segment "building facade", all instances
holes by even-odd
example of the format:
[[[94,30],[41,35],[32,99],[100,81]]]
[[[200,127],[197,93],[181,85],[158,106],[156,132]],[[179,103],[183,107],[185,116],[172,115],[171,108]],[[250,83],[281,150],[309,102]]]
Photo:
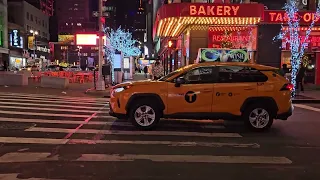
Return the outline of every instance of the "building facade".
[[[54,0],[25,0],[25,1],[38,9],[39,9],[45,14],[49,16],[52,16],[54,11]],[[11,1],[13,0],[9,0]]]
[[[10,41],[9,45],[10,49],[10,67],[20,68],[20,66],[27,65],[47,63],[50,57],[49,38],[50,38],[49,29],[49,16],[42,12],[43,11],[25,1],[21,0],[22,1],[11,1],[8,3],[9,21],[10,23],[8,36]],[[20,13],[14,13],[16,12],[22,12]]]
[[[7,21],[8,17],[7,4],[7,0],[4,0],[0,1],[0,40],[0,70],[4,70],[4,68],[7,68],[9,63],[9,57],[8,40],[8,35],[7,37],[8,31],[8,23]]]
[[[249,57],[249,61],[261,64],[277,67],[281,67],[282,64],[286,64],[290,67],[290,61],[291,53],[289,50],[289,44],[283,41],[275,41],[273,38],[286,28],[286,12],[280,8],[284,4],[283,0],[276,9],[271,9],[263,4],[252,1],[247,3],[232,3],[235,1],[230,1],[226,3],[208,3],[192,0],[187,2],[187,1],[161,1],[160,8],[156,11],[153,29],[153,38],[156,52],[163,63],[165,68],[165,72],[168,73],[180,67],[196,62],[200,48],[248,49]],[[308,83],[320,84],[320,21],[316,21],[310,36],[303,60],[307,65],[308,69],[306,79]],[[301,1],[299,14],[301,18],[300,23],[300,36],[304,37],[313,18],[315,10],[303,10],[306,9],[315,9],[315,1]]]

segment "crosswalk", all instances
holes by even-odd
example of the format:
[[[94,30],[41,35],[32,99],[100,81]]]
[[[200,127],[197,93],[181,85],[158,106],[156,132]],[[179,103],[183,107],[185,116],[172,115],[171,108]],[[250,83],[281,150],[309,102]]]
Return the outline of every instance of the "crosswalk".
[[[244,136],[225,127],[222,121],[162,120],[158,129],[151,131],[139,131],[128,122],[124,120],[118,120],[108,115],[109,106],[107,98],[72,97],[21,93],[0,93],[0,147],[13,147],[17,149],[2,154],[0,148],[0,164],[12,163],[59,162],[61,157],[70,155],[57,152],[53,153],[53,149],[66,148],[75,148],[73,153],[79,156],[67,159],[71,162],[129,162],[137,160],[148,160],[154,162],[187,163],[215,163],[238,164],[293,164],[292,160],[286,157],[273,154],[268,155],[264,154],[259,155],[256,153],[250,154],[251,150],[259,152],[262,147],[258,142],[251,142],[243,141]],[[102,146],[118,148],[119,154],[112,152],[97,153],[94,148]],[[228,153],[216,154],[212,152],[216,148],[226,148]],[[202,151],[208,151],[211,153],[194,153],[198,148]],[[12,178],[12,172],[0,176]],[[173,153],[179,150],[181,147],[181,154]],[[246,151],[237,151],[237,149],[249,149]],[[81,146],[87,147],[85,151],[81,149]],[[129,150],[134,146],[134,151]]]

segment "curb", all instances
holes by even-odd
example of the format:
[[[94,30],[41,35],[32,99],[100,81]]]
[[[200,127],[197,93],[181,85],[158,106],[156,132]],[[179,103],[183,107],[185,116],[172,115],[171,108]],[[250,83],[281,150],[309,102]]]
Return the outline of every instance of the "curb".
[[[302,104],[306,103],[313,104],[320,104],[320,99],[294,99],[293,98],[292,103],[297,104]]]
[[[105,90],[107,91],[96,91],[96,90],[92,88],[87,90],[83,93],[90,95],[98,96],[102,96],[104,98],[110,98],[110,94],[109,91]]]

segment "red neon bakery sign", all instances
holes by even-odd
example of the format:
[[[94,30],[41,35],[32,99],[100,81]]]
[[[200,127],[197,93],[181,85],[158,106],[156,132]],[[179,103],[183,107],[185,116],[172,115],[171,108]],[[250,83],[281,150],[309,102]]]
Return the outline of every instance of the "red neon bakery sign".
[[[285,11],[274,11],[266,10],[264,13],[264,17],[263,22],[270,23],[286,23],[288,20],[289,19],[288,16]],[[303,24],[310,24],[313,20],[316,20],[317,25],[319,23],[320,23],[319,19],[320,18],[316,19],[315,18],[315,12],[309,12],[305,11],[303,12],[298,12],[295,16],[296,19],[300,18],[300,22]]]

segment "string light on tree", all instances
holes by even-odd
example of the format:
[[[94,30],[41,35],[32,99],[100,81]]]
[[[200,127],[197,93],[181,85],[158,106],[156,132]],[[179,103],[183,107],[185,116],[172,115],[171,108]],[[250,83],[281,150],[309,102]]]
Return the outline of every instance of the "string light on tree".
[[[285,43],[290,45],[291,57],[290,62],[291,60],[291,65],[292,69],[291,74],[291,82],[293,85],[293,89],[292,96],[294,97],[296,94],[296,78],[301,62],[301,60],[308,45],[308,41],[312,28],[314,27],[315,21],[319,19],[320,11],[320,0],[313,20],[309,26],[305,34],[305,36],[300,35],[300,21],[301,17],[298,14],[299,9],[298,8],[298,2],[295,0],[290,0],[285,4],[284,8],[286,12],[288,20],[287,24],[289,28],[286,28],[282,27],[282,31],[273,39],[283,40]]]
[[[123,31],[120,26],[117,30],[113,30],[113,29],[110,30],[107,28],[104,29],[104,33],[105,33],[107,37],[107,41],[104,47],[105,57],[107,61],[111,66],[112,82],[115,82],[114,73],[114,67],[113,69],[115,53],[116,51],[120,51],[124,57],[137,56],[141,54],[140,48],[136,47],[136,43],[137,41],[132,38],[132,34],[127,31]]]

